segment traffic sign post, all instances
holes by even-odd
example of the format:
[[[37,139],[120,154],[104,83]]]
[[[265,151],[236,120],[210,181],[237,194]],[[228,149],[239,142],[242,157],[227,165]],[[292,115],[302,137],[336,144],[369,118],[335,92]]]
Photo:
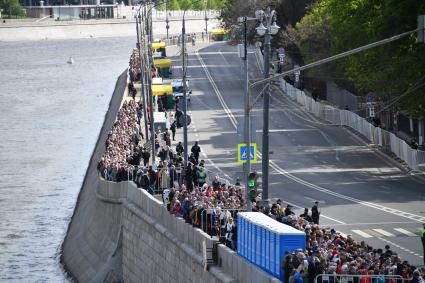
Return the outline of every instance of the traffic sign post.
[[[238,154],[237,161],[240,163],[244,163],[247,161],[248,151],[248,147],[245,143],[242,143],[238,144]],[[257,147],[256,143],[251,143],[250,146],[250,162],[256,162],[257,158],[256,151],[257,151]]]

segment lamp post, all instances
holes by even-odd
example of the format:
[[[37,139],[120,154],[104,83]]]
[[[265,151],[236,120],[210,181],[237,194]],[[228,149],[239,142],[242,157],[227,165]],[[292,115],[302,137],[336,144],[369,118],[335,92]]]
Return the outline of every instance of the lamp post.
[[[207,8],[208,4],[208,0],[205,0],[205,34],[208,39],[208,21],[207,12],[208,6]]]
[[[249,185],[248,186],[249,178],[249,174],[251,170],[251,157],[250,142],[250,109],[249,111],[250,100],[248,90],[248,68],[247,45],[247,20],[256,20],[256,18],[243,17],[239,17],[238,22],[243,24],[243,46],[242,51],[239,55],[244,63],[244,142],[247,147],[247,159],[243,166],[244,177],[245,185],[245,196],[247,203],[247,211],[252,211],[252,204],[250,200],[248,195],[248,191]]]
[[[142,60],[141,44],[142,34],[143,32],[141,26],[141,21],[140,8],[135,16],[136,20],[137,44],[138,51],[139,55],[141,76],[140,78],[141,86],[141,96],[143,103],[143,109],[144,121],[145,133],[146,141],[148,138],[148,133],[147,116],[146,105],[147,107],[146,100],[146,90],[145,73],[143,64],[145,60]],[[139,27],[140,24],[140,29]]]
[[[186,44],[185,36],[186,38],[185,21],[185,14],[186,10],[184,10],[182,22],[182,53],[181,51],[182,57],[182,73],[183,95],[183,129],[183,133],[184,137],[183,141],[184,145],[184,166],[185,170],[187,169],[188,161],[188,143],[187,120],[187,106],[186,73],[186,49],[185,42]]]
[[[166,19],[166,38],[169,39],[169,30],[170,26],[169,25],[168,10],[167,7],[168,9],[168,1],[165,1],[165,5]]]
[[[266,11],[261,10],[257,10],[255,14],[260,23],[256,30],[259,36],[264,36],[264,78],[266,79],[270,76],[269,70],[271,47],[271,36],[277,34],[280,27],[276,25],[276,12],[267,7]],[[269,85],[267,85],[264,93],[263,108],[263,124],[262,147],[262,201],[264,206],[269,206],[268,191],[269,167],[269,102],[270,90]]]

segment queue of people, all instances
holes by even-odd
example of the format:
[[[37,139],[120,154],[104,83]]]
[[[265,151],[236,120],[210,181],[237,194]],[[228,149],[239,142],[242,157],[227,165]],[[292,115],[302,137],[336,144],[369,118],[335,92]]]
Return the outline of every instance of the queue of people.
[[[124,101],[122,106],[118,112],[117,118],[105,142],[105,151],[98,164],[98,169],[104,180],[121,182],[119,181],[129,180],[129,175],[140,162],[143,152],[139,146],[140,137],[141,137],[140,127],[141,111],[138,111],[142,106],[133,100],[128,101]]]

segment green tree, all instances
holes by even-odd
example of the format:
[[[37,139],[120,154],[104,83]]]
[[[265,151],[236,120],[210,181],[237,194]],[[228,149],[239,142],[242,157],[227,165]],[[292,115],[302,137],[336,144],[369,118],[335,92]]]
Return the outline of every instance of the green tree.
[[[202,0],[198,1],[193,1],[192,4],[192,9],[200,11],[198,10],[204,10],[205,8],[205,0]]]
[[[179,0],[179,6],[181,10],[190,10],[192,7],[192,1],[190,0]]]
[[[180,10],[180,8],[179,4],[177,0],[169,0],[168,5],[168,10]]]
[[[345,51],[404,32],[416,29],[417,14],[425,14],[425,2],[413,0],[400,1],[396,0],[321,0],[318,5],[313,5],[308,15],[304,17],[296,27],[298,43],[307,62]],[[404,39],[359,53],[341,60],[330,66],[336,66],[333,71],[340,74],[351,82],[359,93],[366,93],[372,91],[384,100],[396,101],[399,107],[407,110],[416,117],[423,117],[423,105],[425,105],[425,89],[422,85],[406,95],[406,90],[424,83],[425,72],[423,67],[425,63],[425,44],[416,43],[416,35],[412,34]]]
[[[155,7],[157,10],[164,11],[166,6],[166,2],[169,2],[166,0],[158,0],[160,1],[156,1],[156,3]]]
[[[3,14],[11,16],[24,16],[24,9],[23,11],[21,4],[20,6],[19,0],[0,0],[0,8],[3,9]]]

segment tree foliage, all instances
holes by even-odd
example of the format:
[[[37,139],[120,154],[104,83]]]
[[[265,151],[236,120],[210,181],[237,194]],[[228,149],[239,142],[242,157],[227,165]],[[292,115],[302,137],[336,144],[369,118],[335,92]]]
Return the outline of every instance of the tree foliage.
[[[0,0],[0,9],[3,9],[3,12],[1,12],[5,15],[14,16],[22,16],[24,15],[24,11],[21,6],[19,0]]]
[[[180,6],[178,1],[176,0],[169,0],[168,3],[168,10],[180,10]]]
[[[408,31],[416,29],[417,25],[417,15],[425,13],[425,1],[407,0],[402,1],[396,0],[322,0],[312,6],[309,12],[296,26],[296,37],[306,63],[361,46]],[[372,91],[383,100],[397,101],[399,106],[403,109],[407,109],[413,116],[424,119],[425,87],[421,84],[425,83],[425,55],[425,44],[416,42],[416,34],[413,33],[403,39],[368,50],[339,61],[332,65],[330,75],[341,75],[353,83],[357,91],[364,93]],[[406,94],[407,89],[414,90]]]
[[[226,5],[227,1],[228,0],[160,0],[161,2],[157,1],[157,6],[158,10],[164,10],[165,8],[165,3],[167,3],[167,9],[172,10],[204,10],[205,8],[205,4],[207,4],[207,9],[216,10],[220,10]]]

